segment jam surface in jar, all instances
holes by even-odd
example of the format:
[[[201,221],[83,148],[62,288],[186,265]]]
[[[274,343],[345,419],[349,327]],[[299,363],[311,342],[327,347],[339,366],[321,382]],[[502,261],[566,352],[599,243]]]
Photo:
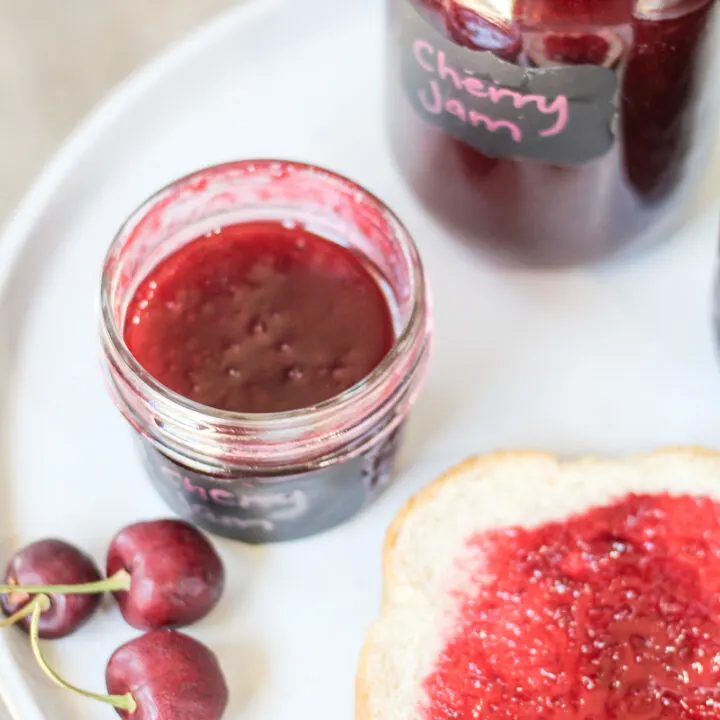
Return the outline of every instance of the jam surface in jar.
[[[159,263],[144,279],[131,300],[126,314],[125,341],[132,354],[150,374],[171,390],[198,403],[222,410],[247,413],[273,413],[310,407],[339,394],[361,381],[382,361],[394,343],[394,330],[389,305],[377,281],[356,253],[293,224],[260,221],[227,226],[189,242]]]
[[[657,239],[678,220],[686,200],[700,178],[711,146],[717,109],[707,110],[714,77],[710,71],[717,50],[707,40],[716,25],[715,0],[682,0],[666,4],[629,0],[517,0],[504,4],[493,0],[390,0],[388,118],[393,150],[403,175],[427,209],[457,235],[516,259],[542,265],[559,265],[603,259],[637,240]],[[593,95],[590,72],[612,84],[612,115],[603,110],[595,129],[582,134],[583,121],[571,128],[572,117],[592,118],[596,108],[605,108],[607,98]],[[531,116],[562,96],[569,103],[553,132],[538,135]],[[429,41],[422,55],[413,59],[413,39]],[[583,155],[582,148],[606,142],[603,152]],[[416,108],[418,92],[423,94],[425,110]]]
[[[427,702],[419,714],[426,720],[469,718],[625,720],[720,718],[720,504],[707,498],[663,495],[631,495],[612,504],[532,529],[513,528],[485,533],[471,540],[472,549],[478,552],[477,591],[462,597],[457,625],[425,683]]]

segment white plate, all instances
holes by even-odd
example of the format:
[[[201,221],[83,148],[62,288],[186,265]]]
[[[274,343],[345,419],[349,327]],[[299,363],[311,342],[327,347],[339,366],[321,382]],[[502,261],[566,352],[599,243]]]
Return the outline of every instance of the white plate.
[[[101,260],[116,229],[132,208],[161,185],[202,165],[249,156],[282,156],[322,164],[356,179],[389,202],[413,231],[424,257],[436,299],[436,350],[428,383],[414,415],[399,480],[380,502],[357,520],[323,536],[283,546],[251,549],[220,541],[231,579],[220,610],[191,631],[218,651],[232,689],[231,720],[339,720],[353,715],[353,676],[365,629],[379,608],[381,543],[387,524],[405,499],[442,469],[471,453],[499,447],[535,446],[569,454],[637,451],[668,443],[718,444],[720,437],[720,371],[716,366],[710,323],[710,289],[715,263],[718,209],[712,197],[719,184],[715,169],[678,238],[630,262],[591,269],[537,273],[497,268],[445,236],[417,207],[388,159],[381,109],[383,20],[382,0],[256,0],[209,26],[126,83],[77,132],[39,180],[0,239],[0,424],[2,428],[0,510],[6,548],[48,535],[62,536],[83,546],[102,562],[108,537],[125,523],[167,513],[145,479],[129,430],[106,396],[99,368],[95,318]],[[23,634],[12,631],[0,638],[0,688],[14,720],[97,720],[114,712],[54,688],[35,669]],[[54,663],[71,681],[101,692],[105,664],[113,649],[134,635],[111,606],[75,637],[48,647]]]

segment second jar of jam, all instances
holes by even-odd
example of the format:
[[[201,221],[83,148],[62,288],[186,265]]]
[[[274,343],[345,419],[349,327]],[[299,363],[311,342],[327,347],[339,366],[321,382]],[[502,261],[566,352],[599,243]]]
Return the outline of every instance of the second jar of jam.
[[[389,14],[387,107],[393,150],[402,172],[425,206],[455,234],[526,262],[555,265],[598,260],[621,249],[661,238],[677,226],[709,158],[717,124],[716,0],[389,0]]]

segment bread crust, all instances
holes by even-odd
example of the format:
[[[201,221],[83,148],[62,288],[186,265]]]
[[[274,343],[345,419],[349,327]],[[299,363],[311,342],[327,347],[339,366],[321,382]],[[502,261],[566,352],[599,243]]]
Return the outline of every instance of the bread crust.
[[[483,455],[472,456],[447,470],[408,500],[391,523],[385,537],[382,560],[383,584],[383,593],[378,617],[368,630],[360,655],[355,682],[355,720],[391,720],[393,719],[372,717],[370,713],[370,685],[367,674],[368,666],[367,659],[373,644],[373,630],[377,622],[385,615],[388,604],[389,590],[396,581],[393,570],[395,549],[405,524],[417,509],[433,501],[445,486],[468,474],[481,475],[479,471],[494,464],[533,460],[552,463],[557,466],[568,463],[574,464],[593,463],[629,463],[667,456],[692,459],[707,459],[720,464],[720,452],[706,447],[689,445],[661,447],[650,452],[631,455],[618,459],[604,459],[592,456],[575,459],[563,459],[549,452],[533,450],[499,450]]]

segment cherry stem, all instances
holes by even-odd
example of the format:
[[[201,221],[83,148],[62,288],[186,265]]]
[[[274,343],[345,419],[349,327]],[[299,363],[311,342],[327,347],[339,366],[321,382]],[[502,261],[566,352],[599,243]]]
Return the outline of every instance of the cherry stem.
[[[30,595],[51,594],[75,595],[84,594],[100,594],[108,592],[126,591],[130,589],[131,581],[131,575],[125,570],[121,570],[112,576],[100,581],[74,585],[0,585],[0,594],[24,593]]]
[[[77,688],[63,679],[50,667],[41,650],[39,638],[39,626],[42,613],[52,607],[48,595],[40,594],[29,604],[33,606],[29,633],[31,645],[34,656],[40,667],[48,678],[56,684],[65,689],[91,699],[110,705],[116,709],[123,710],[132,715],[138,710],[137,704],[132,694],[128,693],[124,695],[100,695]]]
[[[31,602],[28,603],[15,613],[4,620],[0,622],[0,629],[7,628],[20,622],[27,617],[32,614],[37,598]]]

